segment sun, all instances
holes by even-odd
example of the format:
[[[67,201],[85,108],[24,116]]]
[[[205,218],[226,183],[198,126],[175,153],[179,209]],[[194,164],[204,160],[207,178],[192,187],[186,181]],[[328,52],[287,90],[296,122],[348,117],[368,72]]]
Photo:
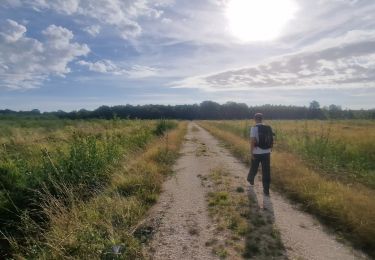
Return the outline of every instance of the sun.
[[[298,7],[295,0],[230,0],[227,4],[225,13],[229,23],[229,29],[233,35],[242,41],[270,41],[278,38],[289,21],[293,19],[298,9]]]

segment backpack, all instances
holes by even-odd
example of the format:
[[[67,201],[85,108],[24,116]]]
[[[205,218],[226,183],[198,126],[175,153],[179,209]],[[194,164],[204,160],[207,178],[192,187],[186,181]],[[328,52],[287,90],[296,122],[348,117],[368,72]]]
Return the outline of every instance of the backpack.
[[[258,147],[262,149],[269,149],[273,147],[273,137],[274,135],[270,126],[266,125],[258,125],[256,126],[258,129],[258,133],[259,139],[256,145]]]

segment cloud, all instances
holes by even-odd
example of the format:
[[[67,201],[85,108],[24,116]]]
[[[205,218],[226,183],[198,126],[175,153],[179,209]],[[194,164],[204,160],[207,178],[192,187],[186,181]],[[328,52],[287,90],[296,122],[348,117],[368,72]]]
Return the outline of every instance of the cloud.
[[[147,66],[137,65],[133,65],[128,72],[129,79],[130,78],[135,79],[139,79],[143,78],[152,77],[158,75],[159,70],[155,68]]]
[[[118,75],[122,75],[132,79],[138,79],[151,77],[157,75],[158,70],[149,66],[135,65],[125,68],[118,65],[109,60],[101,60],[94,62],[90,62],[82,60],[77,62],[77,64],[88,68],[91,71],[107,74]]]
[[[90,25],[92,26],[88,26],[82,29],[89,34],[94,37],[98,35],[100,33],[101,27],[98,25]]]
[[[0,88],[21,89],[33,88],[40,85],[51,76],[64,76],[70,72],[69,63],[78,57],[87,55],[91,49],[85,44],[80,44],[72,41],[74,36],[72,32],[66,28],[54,25],[49,26],[41,32],[44,37],[43,41],[25,36],[27,30],[25,26],[21,25],[13,20],[8,20],[1,25],[0,40]]]
[[[193,44],[206,45],[213,45],[217,44],[224,45],[231,45],[233,48],[233,43],[238,40],[233,38],[233,36],[228,33],[227,24],[227,20],[224,14],[225,5],[218,3],[221,1],[215,0],[202,1],[196,0],[192,0],[190,1],[176,1],[172,8],[165,8],[160,20],[160,23],[144,23],[143,28],[147,35],[157,38],[165,39],[168,44],[185,43],[189,42]]]
[[[23,3],[30,4],[34,9],[38,10],[45,9],[52,9],[57,11],[57,12],[66,14],[70,15],[76,13],[78,9],[80,0],[33,0],[25,2]]]
[[[98,0],[94,1],[88,0],[24,0],[23,3],[27,6],[29,6],[36,10],[51,10],[66,15],[79,15],[103,25],[113,26],[124,40],[136,37],[140,35],[142,31],[141,25],[137,22],[138,17],[146,17],[152,19],[157,19],[162,16],[163,11],[159,9],[164,6],[170,4],[170,1],[142,0]],[[92,35],[98,34],[98,25],[92,25],[83,29]]]
[[[199,88],[211,90],[227,90],[282,87],[283,88],[307,88],[316,87],[327,88],[340,86],[359,87],[370,86],[374,87],[375,73],[375,31],[367,31],[355,30],[338,37],[323,40],[305,47],[300,51],[288,55],[284,55],[256,65],[239,69],[234,69],[208,75],[187,78],[171,84],[176,87]]]
[[[13,20],[7,19],[5,24],[2,24],[1,28],[0,35],[6,42],[11,43],[16,41],[23,37],[24,33],[27,31],[25,26],[21,25],[14,21]]]
[[[110,73],[116,75],[120,75],[126,73],[126,71],[120,68],[111,61],[109,60],[104,60],[93,62],[89,62],[82,60],[81,60],[76,63],[79,64],[79,65],[87,67],[90,71],[104,73]]]

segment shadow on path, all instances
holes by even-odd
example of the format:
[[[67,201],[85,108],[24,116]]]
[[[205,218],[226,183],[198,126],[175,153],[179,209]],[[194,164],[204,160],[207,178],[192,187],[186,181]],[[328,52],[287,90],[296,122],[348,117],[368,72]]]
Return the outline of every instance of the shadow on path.
[[[245,252],[243,256],[247,259],[287,259],[286,252],[280,237],[279,232],[275,229],[274,222],[275,220],[273,206],[271,197],[262,195],[264,196],[260,199],[253,188],[255,187],[249,187],[248,192],[249,213],[248,217],[250,230],[246,236],[245,248]],[[263,200],[260,207],[259,199]]]

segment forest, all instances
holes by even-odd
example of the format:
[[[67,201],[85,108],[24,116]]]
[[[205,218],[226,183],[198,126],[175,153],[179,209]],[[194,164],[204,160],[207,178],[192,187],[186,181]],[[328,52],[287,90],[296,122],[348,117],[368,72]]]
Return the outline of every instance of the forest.
[[[25,117],[31,116],[54,117],[65,119],[92,119],[96,118],[101,119],[125,118],[134,119],[158,119],[162,118],[191,120],[196,119],[211,119],[215,120],[224,119],[242,119],[251,118],[254,113],[259,112],[264,113],[266,119],[367,119],[375,119],[375,109],[363,110],[342,109],[341,106],[332,104],[328,106],[321,107],[318,101],[313,100],[308,106],[267,105],[255,106],[249,106],[244,103],[228,102],[221,104],[211,101],[204,101],[199,104],[173,105],[128,105],[107,106],[103,105],[92,111],[81,109],[77,111],[66,112],[61,110],[53,112],[45,112],[41,113],[37,108],[30,111],[13,111],[8,109],[0,110],[0,117],[24,116]]]

